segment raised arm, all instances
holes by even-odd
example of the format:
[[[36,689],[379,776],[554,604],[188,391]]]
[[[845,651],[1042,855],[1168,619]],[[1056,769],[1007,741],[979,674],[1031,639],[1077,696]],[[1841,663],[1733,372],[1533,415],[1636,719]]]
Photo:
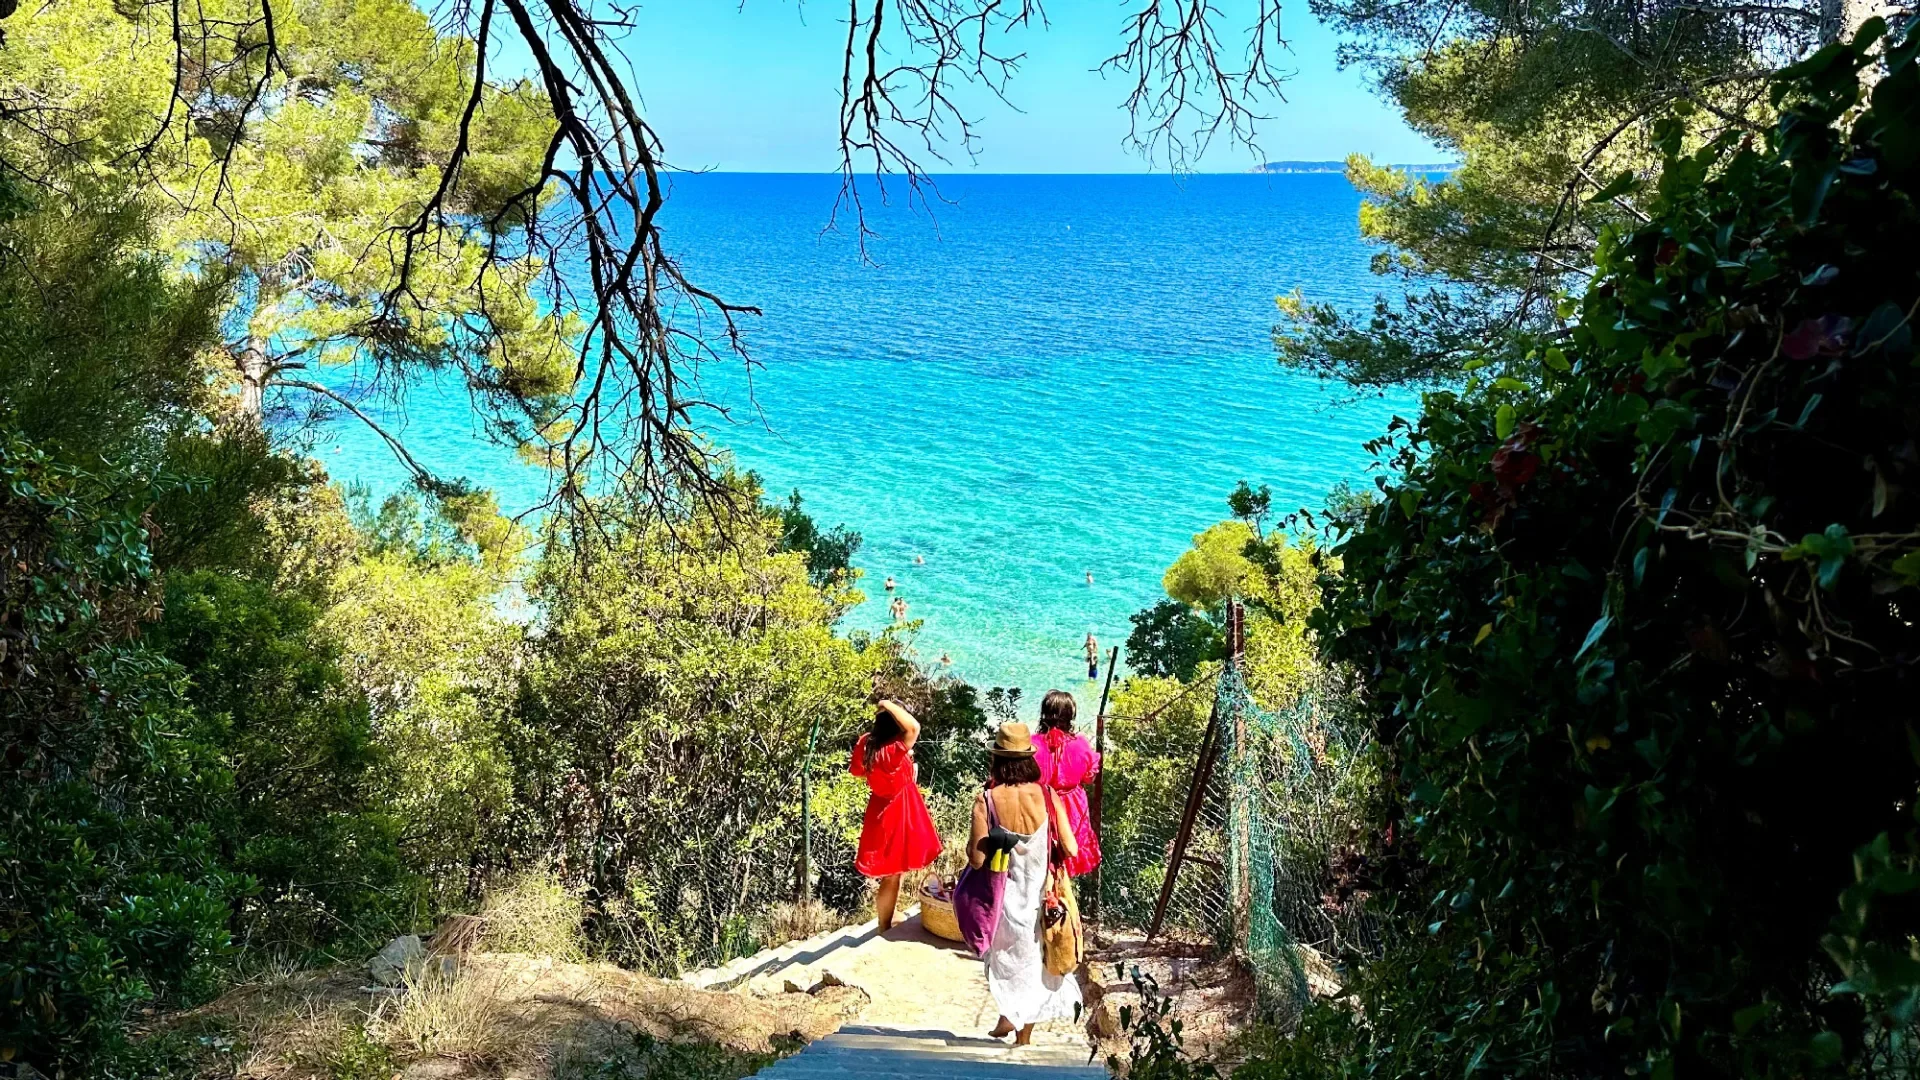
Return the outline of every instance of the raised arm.
[[[880,707],[886,709],[902,727],[903,732],[902,745],[910,750],[917,740],[920,733],[920,727],[914,715],[896,700],[888,699],[880,702]]]

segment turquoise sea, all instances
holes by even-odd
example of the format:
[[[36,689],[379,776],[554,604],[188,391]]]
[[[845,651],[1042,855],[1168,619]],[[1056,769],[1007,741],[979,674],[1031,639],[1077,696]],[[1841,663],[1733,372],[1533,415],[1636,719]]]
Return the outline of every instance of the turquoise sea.
[[[1330,486],[1371,474],[1363,444],[1410,400],[1363,399],[1278,369],[1269,340],[1276,295],[1294,289],[1358,308],[1376,291],[1356,221],[1358,197],[1339,175],[959,176],[943,179],[932,214],[896,203],[869,214],[878,233],[863,261],[850,233],[823,233],[839,178],[819,175],[707,174],[678,176],[663,216],[669,242],[699,284],[765,311],[746,328],[760,370],[711,364],[700,376],[706,394],[737,409],[709,430],[778,496],[797,486],[822,527],[846,523],[866,538],[857,561],[869,600],[847,618],[848,627],[876,629],[889,622],[882,580],[890,574],[922,627],[912,643],[920,658],[980,684],[1021,686],[1029,703],[1051,686],[1089,694],[1081,643],[1091,628],[1105,648],[1124,643],[1130,614],[1161,599],[1160,574],[1197,531],[1226,516],[1225,496],[1239,480],[1272,485],[1276,511],[1318,506]],[[507,508],[530,506],[542,492],[543,477],[480,439],[463,396],[426,386],[386,417],[430,466],[495,487]],[[343,419],[322,432],[315,451],[337,479],[392,490],[405,476],[370,432]]]

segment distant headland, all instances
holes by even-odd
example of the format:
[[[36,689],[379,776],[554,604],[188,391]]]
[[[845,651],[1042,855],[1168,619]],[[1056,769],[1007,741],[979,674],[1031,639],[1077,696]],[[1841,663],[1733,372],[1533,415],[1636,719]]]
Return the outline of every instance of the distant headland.
[[[1343,160],[1329,161],[1273,161],[1254,166],[1249,172],[1272,174],[1308,173],[1345,173],[1347,163]],[[1458,163],[1410,163],[1406,164],[1393,164],[1392,168],[1420,173],[1451,172],[1458,168]]]

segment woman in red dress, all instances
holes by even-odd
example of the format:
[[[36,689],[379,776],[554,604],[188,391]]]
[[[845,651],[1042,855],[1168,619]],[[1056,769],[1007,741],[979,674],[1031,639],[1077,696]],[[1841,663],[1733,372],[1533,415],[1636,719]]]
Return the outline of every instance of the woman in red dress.
[[[1066,864],[1069,875],[1078,876],[1091,872],[1101,861],[1099,842],[1091,823],[1088,795],[1084,787],[1100,769],[1100,756],[1083,737],[1073,733],[1076,703],[1071,693],[1052,689],[1041,702],[1040,737],[1034,741],[1034,758],[1040,769],[1043,784],[1059,793],[1077,842],[1077,852]]]
[[[855,743],[849,771],[868,780],[870,791],[855,866],[861,875],[880,879],[876,902],[877,926],[883,933],[891,927],[903,875],[932,865],[943,849],[917,782],[917,769],[910,751],[921,730],[914,716],[897,701],[885,700],[878,704],[871,730]]]

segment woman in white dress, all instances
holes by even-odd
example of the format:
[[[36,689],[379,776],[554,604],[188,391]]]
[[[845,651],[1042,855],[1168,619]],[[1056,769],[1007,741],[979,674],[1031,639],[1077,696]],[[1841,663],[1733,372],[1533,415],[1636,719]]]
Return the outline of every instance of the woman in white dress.
[[[1076,972],[1054,977],[1045,971],[1042,941],[1041,908],[1048,877],[1050,844],[1049,809],[1062,821],[1066,815],[1053,793],[1041,784],[1028,726],[1018,723],[1001,725],[992,748],[991,785],[976,801],[968,851],[971,865],[977,869],[986,864],[987,852],[981,845],[993,830],[986,801],[992,798],[992,819],[1013,840],[1002,907],[986,960],[989,987],[1001,1014],[991,1036],[998,1038],[1017,1032],[1014,1045],[1028,1045],[1034,1024],[1055,1019],[1075,1019],[1083,1001]],[[1074,837],[1069,830],[1062,835],[1069,858],[1075,852]]]

